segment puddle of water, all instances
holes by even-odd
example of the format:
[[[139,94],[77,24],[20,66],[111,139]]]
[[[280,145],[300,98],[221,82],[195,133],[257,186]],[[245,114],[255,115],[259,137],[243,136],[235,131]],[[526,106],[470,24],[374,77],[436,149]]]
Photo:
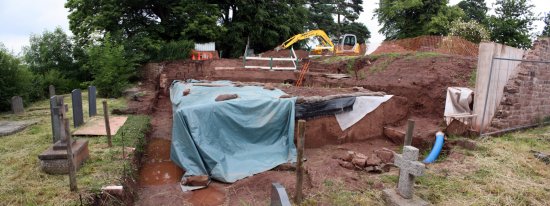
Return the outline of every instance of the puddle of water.
[[[173,163],[169,161],[165,162],[145,163],[142,167],[140,173],[140,177],[139,182],[142,187],[144,186],[159,185],[166,184],[179,183],[183,174],[183,170]]]
[[[170,161],[170,141],[161,139],[153,139],[147,146],[145,161],[140,171],[140,175],[139,182],[141,186],[146,186],[166,184],[179,183],[183,174],[183,170],[176,165]]]

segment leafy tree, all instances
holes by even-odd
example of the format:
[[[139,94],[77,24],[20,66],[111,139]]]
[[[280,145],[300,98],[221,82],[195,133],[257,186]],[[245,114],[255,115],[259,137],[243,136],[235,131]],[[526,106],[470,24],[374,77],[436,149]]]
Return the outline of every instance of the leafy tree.
[[[545,28],[544,26],[541,36],[549,37],[550,35],[550,12],[548,12],[544,18],[543,20],[545,24]]]
[[[465,12],[465,19],[468,23],[471,20],[477,21],[479,23],[485,25],[487,24],[487,14],[488,8],[486,5],[485,0],[462,0],[456,5],[460,8]]]
[[[59,26],[52,32],[45,30],[41,35],[32,34],[30,38],[30,46],[24,47],[23,50],[25,62],[28,64],[30,70],[38,74],[44,74],[51,70],[57,70],[74,79],[84,79],[89,75],[85,74],[81,74],[78,68],[78,64],[76,63],[73,55],[74,47],[70,38]]]
[[[490,34],[485,27],[476,21],[475,20],[471,20],[467,22],[464,22],[464,21],[460,19],[452,22],[450,30],[449,35],[454,36],[458,36],[462,37],[467,40],[475,43],[479,43],[483,41],[489,40],[490,36]]]
[[[205,1],[197,0],[193,1],[187,0],[173,1],[121,0],[93,1],[79,0],[68,0],[65,6],[69,9],[69,22],[71,31],[77,36],[79,45],[92,44],[94,39],[109,33],[112,39],[123,45],[127,58],[140,60],[140,62],[144,62],[152,58],[159,50],[162,44],[166,42],[192,39],[198,42],[213,41],[221,37],[224,30],[218,23],[221,14],[218,6],[214,4],[209,4]]]
[[[135,73],[136,64],[132,60],[125,57],[124,45],[117,44],[112,41],[110,35],[107,34],[102,44],[91,46],[88,50],[89,59],[93,59],[93,61],[88,61],[86,66],[91,69],[94,78],[93,83],[98,89],[98,95],[105,97],[116,97],[121,96],[123,91],[129,84],[129,80]]]
[[[33,74],[25,68],[24,68],[19,59],[10,54],[4,46],[0,42],[0,111],[6,111],[10,109],[10,102],[12,96],[22,96],[25,100],[25,102],[32,100],[32,92],[34,87],[32,84]]]
[[[500,43],[514,47],[525,48],[529,48],[531,45],[530,33],[533,28],[532,25],[536,19],[532,11],[531,11],[534,6],[527,1],[529,0],[497,0],[496,3],[495,15],[490,17],[491,40]]]
[[[310,19],[308,27],[311,29],[323,29],[328,35],[335,36],[339,36],[345,33],[344,31],[357,30],[360,26],[362,31],[367,30],[365,25],[359,25],[362,23],[354,23],[359,17],[360,13],[364,11],[362,5],[364,0],[337,0],[333,1],[323,0],[309,0],[309,7]],[[370,36],[370,32],[366,32],[367,34],[360,35]],[[335,20],[333,16],[337,18]],[[356,24],[351,25],[352,23]]]
[[[293,35],[303,32],[307,19],[308,11],[304,6],[304,2],[292,0],[274,1],[257,1],[253,3],[242,0],[228,1],[226,5],[222,6],[223,20],[223,26],[227,29],[223,36],[218,43],[223,52],[224,56],[238,57],[242,55],[248,39],[251,47],[256,52],[261,52],[273,49],[278,45]]]
[[[460,9],[454,6],[451,7],[447,6],[449,0],[380,0],[379,8],[375,10],[375,14],[378,18],[378,22],[383,25],[379,32],[383,33],[386,37],[386,39],[397,39],[414,37],[422,35],[446,35],[448,31],[451,22],[456,19],[461,18],[465,13]]]

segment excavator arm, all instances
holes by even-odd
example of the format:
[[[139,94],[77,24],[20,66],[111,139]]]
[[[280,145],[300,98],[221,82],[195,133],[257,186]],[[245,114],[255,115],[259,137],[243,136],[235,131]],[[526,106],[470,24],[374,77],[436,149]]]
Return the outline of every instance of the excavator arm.
[[[334,49],[334,45],[333,43],[328,36],[323,30],[313,30],[300,34],[298,34],[288,39],[275,49],[276,50],[286,49],[295,43],[301,40],[307,39],[311,37],[318,37],[322,40],[320,42],[322,46],[317,46],[314,50],[326,49],[332,52]]]

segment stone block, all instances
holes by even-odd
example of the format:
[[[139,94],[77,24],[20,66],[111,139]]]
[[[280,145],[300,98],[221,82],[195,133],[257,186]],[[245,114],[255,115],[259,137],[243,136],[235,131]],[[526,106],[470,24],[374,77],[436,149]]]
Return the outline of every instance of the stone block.
[[[82,103],[82,99],[81,90],[79,89],[74,89],[71,93],[72,101],[73,117],[74,127],[77,127],[83,124],[84,123],[83,114]]]
[[[427,206],[431,204],[421,199],[417,196],[415,195],[410,199],[406,199],[400,196],[395,189],[385,189],[387,190],[383,190],[383,198],[387,206]]]
[[[97,115],[97,110],[96,93],[96,87],[94,86],[90,86],[88,87],[88,91],[89,113],[89,117],[93,117],[93,116]]]
[[[66,150],[54,150],[53,146],[52,146],[38,156],[40,162],[40,166],[41,170],[49,174],[68,174],[68,165],[67,154]],[[72,149],[73,155],[73,160],[77,171],[89,157],[88,142],[87,140],[78,140],[73,143]]]

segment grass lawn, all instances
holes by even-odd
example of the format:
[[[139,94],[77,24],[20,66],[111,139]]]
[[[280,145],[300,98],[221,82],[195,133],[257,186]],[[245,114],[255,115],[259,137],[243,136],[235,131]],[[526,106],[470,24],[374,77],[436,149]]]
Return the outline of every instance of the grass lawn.
[[[535,158],[531,150],[539,151],[547,154],[550,153],[550,125],[525,131],[507,134],[501,137],[493,137],[483,140],[477,140],[478,149],[471,151],[456,147],[452,154],[441,158],[434,164],[429,165],[425,176],[416,179],[415,194],[435,205],[550,205],[550,166]],[[326,180],[323,186],[323,191],[316,194],[310,194],[303,205],[316,205],[320,203],[330,203],[327,205],[383,205],[380,187],[395,188],[398,177],[396,168],[391,172],[380,175],[370,175],[363,172],[358,172],[363,186],[352,191],[345,183]]]
[[[26,108],[26,112],[21,115],[14,115],[7,113],[0,114],[0,120],[21,120],[34,119],[39,120],[38,124],[31,126],[19,133],[8,136],[0,137],[0,205],[80,205],[80,196],[85,199],[100,191],[101,187],[107,185],[119,185],[123,173],[132,171],[129,160],[122,160],[122,147],[121,134],[124,133],[124,145],[130,148],[142,143],[149,126],[149,116],[130,115],[125,124],[113,138],[113,148],[108,148],[107,143],[107,138],[103,136],[86,138],[89,142],[90,157],[77,173],[77,179],[79,191],[73,193],[69,191],[69,184],[68,175],[48,175],[40,170],[38,155],[52,145],[52,138],[49,105],[49,101],[45,100],[34,103]],[[109,109],[122,108],[126,107],[126,101],[122,98],[119,99],[108,99]],[[87,93],[83,93],[83,108],[86,123],[89,119],[87,112],[88,108]],[[72,115],[70,95],[65,95],[64,103],[69,104],[68,114],[72,126]],[[98,115],[103,115],[101,99],[97,100]]]

